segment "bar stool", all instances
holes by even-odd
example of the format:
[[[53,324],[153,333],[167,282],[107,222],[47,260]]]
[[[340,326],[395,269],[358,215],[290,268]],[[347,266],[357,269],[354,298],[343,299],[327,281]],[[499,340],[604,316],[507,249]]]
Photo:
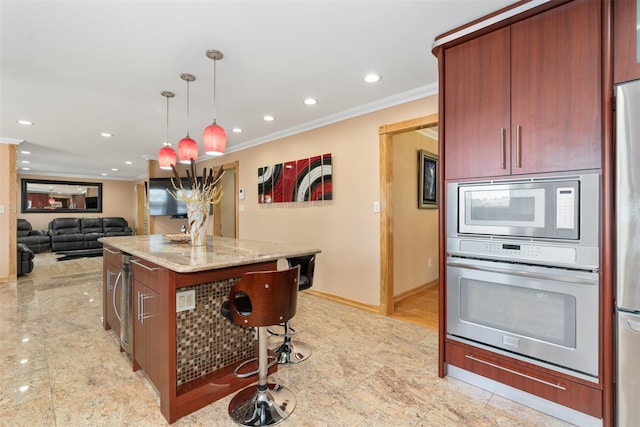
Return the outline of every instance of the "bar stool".
[[[271,335],[269,349],[273,351],[278,355],[278,364],[293,364],[301,362],[305,360],[311,355],[312,351],[311,346],[303,342],[297,341],[292,341],[292,337],[295,333],[288,320],[281,325],[285,330],[281,333],[277,333],[270,329],[268,331]],[[299,292],[312,287],[315,265],[315,255],[287,258],[289,267],[300,266]]]
[[[268,338],[267,327],[287,321],[295,315],[296,310],[299,274],[300,268],[296,266],[286,270],[245,273],[239,282],[232,286],[229,295],[229,302],[222,305],[221,313],[239,326],[256,327],[258,332],[258,383],[240,390],[230,401],[228,411],[233,421],[244,426],[265,426],[277,424],[287,418],[294,410],[296,403],[295,395],[281,384],[268,383],[268,353],[267,342]]]

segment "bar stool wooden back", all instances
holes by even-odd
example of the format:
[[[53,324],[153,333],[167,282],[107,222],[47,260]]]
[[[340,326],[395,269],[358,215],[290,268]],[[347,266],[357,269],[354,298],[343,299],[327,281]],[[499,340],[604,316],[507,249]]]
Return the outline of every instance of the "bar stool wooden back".
[[[291,325],[289,320],[281,324],[282,328],[282,332],[276,332],[272,327],[268,331],[270,335],[268,348],[276,353],[279,364],[293,364],[301,362],[305,360],[312,354],[312,347],[306,343],[292,339],[295,333],[295,329]],[[299,291],[303,291],[312,287],[315,267],[315,255],[308,255],[296,257],[287,258],[289,267],[300,266]]]
[[[265,426],[277,424],[287,418],[294,410],[296,403],[295,395],[281,384],[268,383],[268,353],[267,342],[268,338],[267,327],[287,321],[296,314],[299,275],[300,267],[296,266],[285,270],[247,273],[241,277],[240,281],[231,287],[228,305],[222,308],[223,316],[230,312],[232,320],[237,325],[258,328],[258,383],[240,390],[230,401],[228,411],[234,422],[244,426]]]

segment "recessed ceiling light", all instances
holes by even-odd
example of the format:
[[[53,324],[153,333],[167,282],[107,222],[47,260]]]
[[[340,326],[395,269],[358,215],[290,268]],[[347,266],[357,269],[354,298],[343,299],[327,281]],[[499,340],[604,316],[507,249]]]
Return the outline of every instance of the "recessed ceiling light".
[[[107,173],[102,173],[101,176],[107,176]]]
[[[28,155],[32,153],[28,151],[27,151],[21,151],[21,154],[25,154]]]
[[[130,161],[125,161],[125,164],[130,165],[132,165],[132,162]]]
[[[233,127],[232,132],[237,133],[242,133],[243,131],[243,129],[239,128],[234,128]]]
[[[28,167],[23,167],[22,170],[27,171],[31,169]]]
[[[112,168],[111,170],[115,172],[119,171],[118,170],[117,168]]]
[[[303,101],[305,105],[316,105],[318,101],[314,98],[307,98]]]
[[[363,77],[363,80],[367,83],[375,83],[381,80],[381,76],[371,73],[373,74],[368,74]]]
[[[24,125],[29,126],[34,124],[33,122],[26,120],[17,120],[17,123],[21,125]]]
[[[30,162],[31,161],[25,160],[20,161],[24,164],[29,164]]]
[[[109,133],[105,132],[101,132],[103,133],[99,133],[101,134],[99,135],[107,138],[111,138],[113,135]]]
[[[269,115],[265,115],[263,118],[264,121],[273,121],[276,119],[273,116]]]

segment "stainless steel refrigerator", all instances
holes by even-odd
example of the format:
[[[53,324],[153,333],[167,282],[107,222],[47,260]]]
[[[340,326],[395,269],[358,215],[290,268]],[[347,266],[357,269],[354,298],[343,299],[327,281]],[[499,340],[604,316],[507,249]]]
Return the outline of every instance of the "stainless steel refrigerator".
[[[617,425],[623,427],[637,425],[640,421],[640,236],[640,80],[616,85],[616,280],[616,322],[617,326],[616,353],[616,403]]]

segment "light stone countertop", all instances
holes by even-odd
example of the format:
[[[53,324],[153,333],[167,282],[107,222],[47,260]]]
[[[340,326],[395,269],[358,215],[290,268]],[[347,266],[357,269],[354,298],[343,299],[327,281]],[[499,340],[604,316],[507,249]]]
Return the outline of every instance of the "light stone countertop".
[[[271,261],[285,258],[319,253],[320,249],[285,244],[217,237],[208,236],[206,247],[193,247],[190,242],[183,243],[173,242],[167,239],[162,235],[144,235],[140,236],[101,237],[98,241],[127,253],[179,273],[189,273]]]

